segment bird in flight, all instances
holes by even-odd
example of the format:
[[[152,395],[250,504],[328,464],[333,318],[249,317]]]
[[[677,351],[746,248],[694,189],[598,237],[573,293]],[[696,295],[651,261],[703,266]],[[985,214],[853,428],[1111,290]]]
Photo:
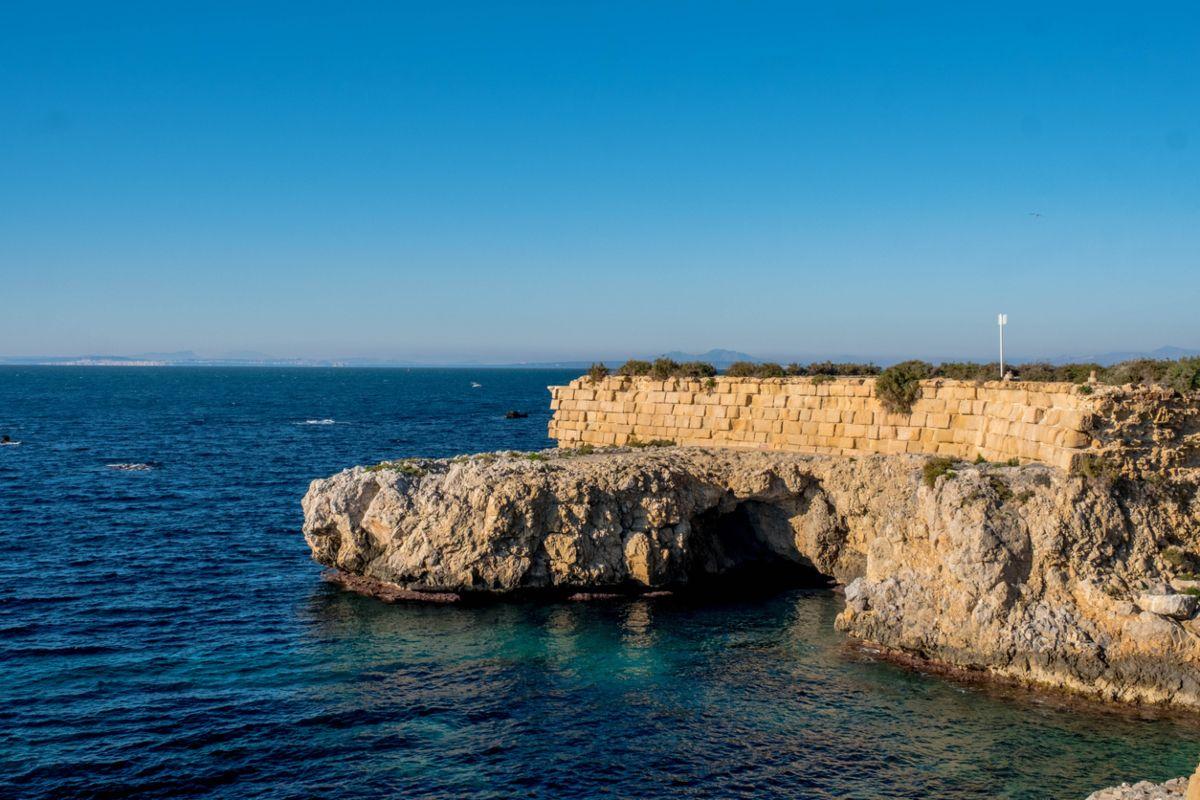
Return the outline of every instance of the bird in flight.
[[[1042,214],[1038,212],[1028,212],[1028,215],[1032,217],[1038,218],[1042,217]]]

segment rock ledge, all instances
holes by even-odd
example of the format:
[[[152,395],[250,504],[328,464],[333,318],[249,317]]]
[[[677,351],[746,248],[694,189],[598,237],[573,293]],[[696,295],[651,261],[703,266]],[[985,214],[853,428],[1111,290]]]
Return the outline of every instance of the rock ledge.
[[[304,533],[316,560],[346,575],[388,585],[399,599],[411,593],[452,594],[552,591],[568,594],[680,587],[748,568],[784,565],[846,584],[846,607],[835,624],[851,636],[920,658],[1110,699],[1200,708],[1200,639],[1195,600],[1172,585],[1183,561],[1200,554],[1200,521],[1194,482],[1108,483],[1069,475],[1055,468],[960,464],[928,486],[922,476],[923,458],[902,456],[836,457],[757,451],[651,448],[576,455],[563,451],[400,462],[376,468],[356,468],[313,483],[304,499]]]

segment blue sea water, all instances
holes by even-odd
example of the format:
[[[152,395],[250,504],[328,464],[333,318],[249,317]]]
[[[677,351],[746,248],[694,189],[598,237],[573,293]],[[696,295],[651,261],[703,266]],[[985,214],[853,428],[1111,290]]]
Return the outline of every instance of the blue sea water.
[[[0,448],[0,795],[5,797],[420,798],[1079,798],[1116,781],[1188,774],[1200,752],[1200,729],[1194,720],[1067,704],[1035,693],[966,685],[875,661],[852,648],[831,627],[842,601],[828,592],[793,590],[752,597],[673,598],[585,604],[520,602],[468,607],[386,605],[322,583],[300,535],[300,500],[310,480],[352,465],[405,456],[546,447],[547,386],[574,376],[555,371],[79,368],[0,368],[0,430],[22,444]],[[530,411],[528,419],[505,420],[509,408]]]

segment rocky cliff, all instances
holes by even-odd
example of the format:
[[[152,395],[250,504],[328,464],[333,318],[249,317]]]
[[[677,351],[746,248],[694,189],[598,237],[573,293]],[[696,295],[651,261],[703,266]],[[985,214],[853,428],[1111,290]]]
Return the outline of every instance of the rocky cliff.
[[[351,588],[397,597],[420,593],[444,600],[475,592],[640,590],[685,586],[740,570],[783,566],[845,584],[846,606],[836,624],[852,636],[911,657],[1107,698],[1200,708],[1200,629],[1190,575],[1200,550],[1200,518],[1194,481],[1135,482],[1109,476],[1077,477],[1052,467],[955,464],[948,470],[916,456],[827,457],[778,452],[651,448],[580,455],[568,450],[397,463],[349,470],[313,483],[303,501],[306,538],[317,561],[334,569]]]

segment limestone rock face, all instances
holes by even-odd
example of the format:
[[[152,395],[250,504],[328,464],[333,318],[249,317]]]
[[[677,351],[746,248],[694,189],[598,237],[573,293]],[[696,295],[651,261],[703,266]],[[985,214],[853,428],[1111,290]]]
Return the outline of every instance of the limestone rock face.
[[[975,670],[1113,699],[1200,707],[1200,633],[1191,596],[1168,594],[1173,571],[1162,552],[1200,553],[1200,516],[1193,483],[1110,484],[1068,475],[1052,467],[960,466],[928,487],[922,479],[923,458],[906,456],[833,457],[759,451],[652,448],[573,455],[568,451],[410,462],[376,470],[356,468],[313,483],[304,499],[304,533],[316,561],[396,591],[457,593],[673,587],[762,563],[803,565],[846,584],[846,605],[836,624],[852,636],[903,653]],[[1182,597],[1186,600],[1146,601],[1145,596]]]
[[[1188,619],[1195,614],[1197,606],[1197,599],[1194,595],[1176,594],[1142,594],[1137,602],[1140,607],[1152,613],[1177,619]]]

